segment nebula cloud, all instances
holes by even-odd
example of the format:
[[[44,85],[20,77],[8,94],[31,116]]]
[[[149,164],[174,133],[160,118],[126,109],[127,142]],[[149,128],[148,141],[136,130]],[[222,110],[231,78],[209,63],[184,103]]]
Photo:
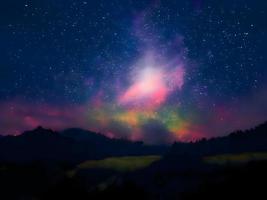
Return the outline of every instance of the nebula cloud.
[[[155,55],[150,55],[148,59],[147,56],[139,65],[137,69],[135,69],[136,72],[130,85],[118,98],[118,103],[125,106],[136,107],[143,109],[154,109],[158,108],[165,103],[168,97],[173,91],[177,90],[181,90],[184,83],[185,70],[183,65],[181,64],[168,69],[169,66],[162,64],[157,64],[153,59]]]
[[[233,4],[219,5],[210,1],[207,8],[203,0],[181,1],[166,1],[152,0],[143,2],[135,1],[125,1],[119,9],[115,2],[103,3],[94,13],[87,13],[91,4],[83,4],[78,14],[66,3],[66,10],[52,21],[53,16],[41,17],[44,21],[37,27],[35,16],[31,16],[34,27],[25,22],[23,16],[21,24],[8,23],[4,26],[3,42],[4,51],[1,65],[0,112],[0,135],[9,134],[16,135],[40,125],[57,130],[75,127],[86,129],[101,133],[111,138],[122,138],[135,141],[141,140],[148,144],[169,143],[180,140],[189,141],[207,137],[213,137],[228,133],[237,129],[243,129],[251,127],[266,120],[267,112],[266,72],[264,51],[266,39],[259,34],[265,33],[261,21],[264,11],[253,19],[247,20],[244,14],[248,10],[237,10]],[[238,23],[227,18],[228,14],[238,19]],[[69,22],[73,13],[73,22]]]

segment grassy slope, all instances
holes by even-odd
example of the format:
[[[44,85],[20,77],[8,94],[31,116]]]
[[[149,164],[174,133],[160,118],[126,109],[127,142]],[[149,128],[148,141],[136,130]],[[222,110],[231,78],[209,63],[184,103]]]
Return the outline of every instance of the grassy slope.
[[[204,162],[210,164],[218,164],[222,165],[227,164],[239,164],[246,163],[251,161],[262,160],[267,160],[267,153],[265,152],[248,152],[250,153],[234,154],[226,154],[222,155],[210,156],[204,158]]]
[[[148,166],[154,162],[160,160],[162,156],[155,155],[152,155],[148,156],[138,156],[118,157],[112,157],[101,160],[92,160],[86,161],[78,165],[75,170],[69,172],[69,176],[71,176],[75,175],[78,170],[83,169],[92,169],[96,168],[101,169],[109,169],[120,172],[128,172],[133,171],[144,168]]]

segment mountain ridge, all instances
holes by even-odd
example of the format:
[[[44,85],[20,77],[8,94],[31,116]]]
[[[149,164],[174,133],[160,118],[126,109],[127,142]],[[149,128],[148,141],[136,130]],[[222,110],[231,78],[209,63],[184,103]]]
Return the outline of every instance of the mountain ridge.
[[[42,161],[57,161],[80,162],[84,160],[97,159],[101,159],[112,156],[140,155],[157,154],[162,154],[166,148],[162,146],[149,146],[145,145],[141,142],[134,142],[118,139],[111,139],[105,136],[93,132],[80,129],[70,129],[60,132],[54,131],[50,129],[45,129],[40,126],[31,131],[26,131],[18,136],[4,136],[0,141],[0,160],[9,161],[18,161],[20,162],[37,160]]]
[[[210,155],[219,154],[236,153],[262,151],[267,151],[267,121],[255,127],[243,131],[239,130],[235,131],[225,136],[207,139],[205,138],[199,140],[195,142],[190,142],[186,143],[182,142],[177,142],[173,144],[168,154],[168,155],[177,156],[185,155],[196,156]]]

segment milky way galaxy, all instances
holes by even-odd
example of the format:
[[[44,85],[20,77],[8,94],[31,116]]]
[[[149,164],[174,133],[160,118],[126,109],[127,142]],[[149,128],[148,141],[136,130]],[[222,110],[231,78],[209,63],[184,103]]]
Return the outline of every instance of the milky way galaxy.
[[[211,0],[169,1],[152,0],[132,1],[101,0],[96,2],[83,0],[59,2],[53,0],[28,2],[15,0],[3,3],[0,12],[0,57],[0,134],[9,134],[16,135],[40,125],[57,130],[75,127],[96,131],[112,138],[123,138],[133,140],[142,140],[149,144],[171,143],[178,140],[187,141],[207,137],[221,136],[237,129],[245,129],[267,120],[266,59],[267,30],[266,19],[266,1],[226,1],[219,3]]]

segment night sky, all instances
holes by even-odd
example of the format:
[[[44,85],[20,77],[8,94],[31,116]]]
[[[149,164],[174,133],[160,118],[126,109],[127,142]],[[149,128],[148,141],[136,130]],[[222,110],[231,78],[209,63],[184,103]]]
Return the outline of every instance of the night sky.
[[[142,140],[148,143],[166,143],[178,140],[188,141],[204,137],[217,137],[238,129],[250,128],[267,120],[267,5],[266,0],[226,0],[222,1],[206,0],[82,0],[11,0],[1,2],[0,7],[0,133],[16,135],[40,125],[57,130],[73,127],[77,127],[100,132],[110,137],[123,138],[133,140]]]

